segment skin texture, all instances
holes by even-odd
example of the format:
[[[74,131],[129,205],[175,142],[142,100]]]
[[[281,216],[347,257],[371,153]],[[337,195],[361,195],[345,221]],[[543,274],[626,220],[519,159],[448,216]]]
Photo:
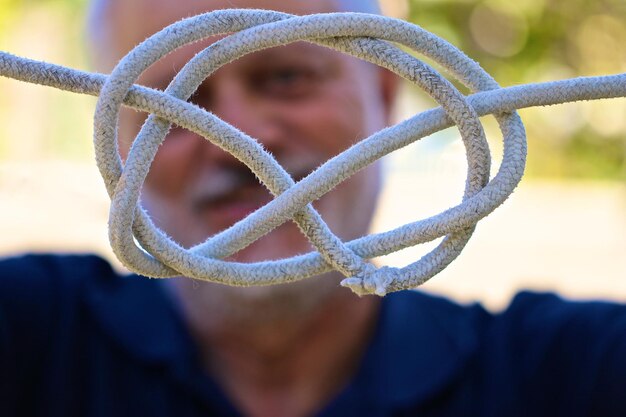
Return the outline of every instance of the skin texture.
[[[378,309],[377,297],[358,298],[338,285],[339,275],[332,274],[278,287],[234,288],[181,278],[166,281],[175,302],[179,303],[189,328],[204,355],[205,366],[243,413],[252,416],[305,416],[320,409],[348,382],[368,341]],[[357,141],[388,125],[396,82],[388,72],[333,51],[303,42],[251,54],[215,72],[190,99],[261,142],[296,180]],[[241,163],[200,137],[174,126],[153,163],[142,193],[142,202],[158,226],[182,244],[191,247],[230,225],[270,200],[270,195]],[[228,7],[273,9],[298,14],[353,10],[372,11],[372,2],[291,0],[231,1],[108,0],[95,2],[91,15],[92,38],[99,55],[94,57],[99,70],[107,73],[121,57],[135,45],[168,24],[191,15]],[[343,239],[352,239],[367,233],[380,187],[380,168],[377,163],[365,169],[313,204],[334,232]],[[293,223],[285,224],[232,258],[244,262],[279,258],[309,251],[311,246]],[[139,82],[163,90],[176,73],[196,52],[216,39],[181,48],[150,68]],[[120,122],[120,149],[124,154],[146,115],[126,110]]]

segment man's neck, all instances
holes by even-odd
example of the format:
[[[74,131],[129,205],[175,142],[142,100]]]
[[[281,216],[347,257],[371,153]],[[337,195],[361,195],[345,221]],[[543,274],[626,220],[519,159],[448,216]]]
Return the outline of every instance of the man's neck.
[[[340,288],[329,295],[315,308],[304,314],[291,314],[287,311],[280,315],[272,315],[271,320],[261,321],[239,317],[220,317],[215,320],[208,320],[207,304],[194,299],[195,292],[190,293],[179,286],[177,292],[182,302],[188,325],[201,350],[206,368],[235,404],[245,415],[253,417],[307,416],[319,410],[335,396],[349,381],[356,371],[374,328],[380,301],[374,297],[357,298],[346,290]]]

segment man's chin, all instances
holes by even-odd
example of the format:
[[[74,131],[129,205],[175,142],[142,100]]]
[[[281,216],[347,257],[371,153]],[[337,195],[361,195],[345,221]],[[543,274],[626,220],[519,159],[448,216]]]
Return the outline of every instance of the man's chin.
[[[253,324],[266,321],[270,322],[300,315],[309,314],[318,306],[328,301],[333,294],[343,291],[339,284],[341,277],[336,271],[324,275],[301,280],[293,283],[266,286],[244,287],[235,287],[198,281],[183,281],[179,283],[186,289],[180,294],[196,304],[202,304],[208,316],[214,317],[218,320],[244,322]],[[243,263],[253,263],[281,259],[311,251],[311,246],[294,223],[288,222],[225,260]],[[189,237],[193,233],[187,233],[183,235]],[[200,230],[201,226],[194,229]]]
[[[195,293],[196,297],[200,295],[214,315],[224,320],[253,324],[263,322],[273,322],[287,320],[291,317],[296,317],[310,314],[319,306],[329,301],[334,294],[341,290],[339,284],[340,278],[335,272],[307,279],[292,283],[268,286],[248,287],[232,287],[216,284],[209,284],[201,285],[202,290]]]
[[[294,223],[289,222],[282,225],[238,252],[227,258],[227,260],[244,263],[253,263],[283,259],[307,253],[313,250],[312,246],[302,234]]]

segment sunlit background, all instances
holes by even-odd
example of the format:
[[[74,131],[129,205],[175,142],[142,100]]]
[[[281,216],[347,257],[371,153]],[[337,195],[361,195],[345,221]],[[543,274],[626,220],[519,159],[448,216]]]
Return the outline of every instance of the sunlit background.
[[[494,309],[503,307],[514,293],[524,288],[559,292],[569,297],[626,299],[626,99],[571,104],[519,111],[528,131],[529,151],[527,174],[512,198],[481,223],[466,249],[452,265],[422,288],[466,301],[479,300]],[[97,252],[115,262],[107,243],[106,228],[109,202],[95,166],[91,138],[91,123],[95,99],[0,78],[0,255],[31,251]],[[384,5],[389,14],[408,19],[452,42],[478,62],[504,86],[582,76],[626,72],[626,2],[622,0],[571,0],[411,1],[389,0]],[[374,230],[381,231],[440,212],[461,201],[466,165],[457,129],[448,129],[385,158],[387,177]],[[89,69],[89,53],[85,47],[84,0],[0,0],[0,50],[81,69]],[[406,85],[396,108],[399,121],[435,105],[416,88]],[[417,259],[434,245],[428,245],[384,257],[380,262],[401,266]],[[494,156],[496,172],[501,152],[501,137],[492,118],[483,118]]]

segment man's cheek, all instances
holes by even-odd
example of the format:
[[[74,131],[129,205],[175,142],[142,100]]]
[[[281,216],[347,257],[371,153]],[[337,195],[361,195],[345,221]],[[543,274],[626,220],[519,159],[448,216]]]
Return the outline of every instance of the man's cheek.
[[[312,123],[309,130],[316,136],[316,145],[329,157],[335,156],[363,138],[365,132],[360,115],[355,112],[343,112],[336,108],[330,108],[319,115],[318,123]]]
[[[191,180],[189,176],[192,171],[194,163],[193,148],[190,144],[183,141],[175,143],[167,143],[167,140],[159,149],[152,164],[146,181],[154,191],[166,195],[175,195],[181,192],[184,188],[187,182]]]
[[[120,115],[118,129],[118,144],[121,156],[123,160],[126,160],[130,148],[135,137],[138,133],[145,119],[145,115],[141,113],[125,107],[120,110]]]

